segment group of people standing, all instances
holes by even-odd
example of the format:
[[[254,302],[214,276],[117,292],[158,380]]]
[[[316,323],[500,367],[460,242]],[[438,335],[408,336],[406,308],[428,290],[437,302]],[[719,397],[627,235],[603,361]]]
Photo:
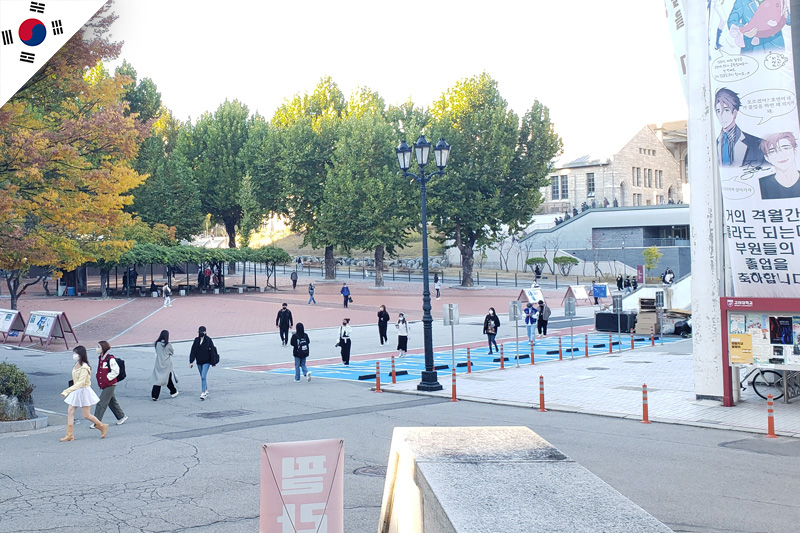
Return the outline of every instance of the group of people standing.
[[[624,291],[624,294],[628,294],[638,289],[638,282],[636,278],[631,278],[631,276],[625,276],[624,281],[621,273],[617,278],[616,282],[617,290],[621,292]]]
[[[528,302],[523,310],[527,335],[529,343],[534,343],[536,338],[547,337],[547,327],[549,319],[551,315],[551,309],[543,300],[539,300],[535,306],[533,302]],[[496,338],[500,325],[500,320],[494,308],[490,307],[488,312],[484,319],[483,326],[483,332],[487,337],[489,350],[489,354],[493,354],[493,347],[496,352],[498,349]]]

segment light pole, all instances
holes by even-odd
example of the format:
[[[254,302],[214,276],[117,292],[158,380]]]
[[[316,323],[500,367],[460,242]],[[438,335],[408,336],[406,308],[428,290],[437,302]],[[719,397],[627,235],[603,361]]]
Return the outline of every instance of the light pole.
[[[421,382],[417,385],[418,390],[427,391],[435,391],[442,390],[442,385],[438,382],[437,373],[434,367],[431,305],[429,285],[427,234],[427,199],[426,186],[428,181],[434,176],[442,174],[449,158],[450,147],[442,137],[434,148],[435,163],[439,170],[426,175],[425,170],[431,145],[422,134],[414,145],[414,149],[419,170],[419,175],[407,172],[411,165],[411,149],[403,139],[395,151],[404,177],[412,176],[419,184],[421,196],[422,232],[423,275],[423,326],[425,365],[425,369],[422,373]]]

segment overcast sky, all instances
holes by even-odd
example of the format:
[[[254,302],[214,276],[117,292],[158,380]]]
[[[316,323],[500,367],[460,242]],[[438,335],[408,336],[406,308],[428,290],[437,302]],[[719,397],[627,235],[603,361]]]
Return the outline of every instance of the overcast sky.
[[[212,111],[227,98],[240,100],[269,119],[283,100],[299,92],[310,92],[321,77],[329,74],[348,97],[357,86],[366,86],[382,95],[389,105],[409,99],[426,108],[458,80],[486,71],[498,82],[500,91],[514,111],[522,115],[537,98],[549,108],[558,133],[564,141],[565,161],[586,154],[602,157],[613,155],[646,123],[686,119],[687,112],[668,33],[663,0],[599,0],[539,1],[526,0],[397,2],[377,0],[297,1],[116,0],[114,10],[120,17],[112,28],[112,39],[125,41],[121,57],[128,60],[142,77],[151,77],[162,94],[163,103],[180,119],[196,118],[206,111]]]

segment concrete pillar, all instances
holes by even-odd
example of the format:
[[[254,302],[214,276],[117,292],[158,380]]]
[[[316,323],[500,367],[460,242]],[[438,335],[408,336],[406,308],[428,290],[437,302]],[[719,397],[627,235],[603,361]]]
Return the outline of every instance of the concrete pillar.
[[[695,394],[698,399],[722,399],[723,391],[721,324],[719,303],[723,282],[723,214],[719,189],[719,180],[712,165],[714,147],[712,98],[710,94],[707,7],[706,2],[684,2],[687,25],[687,54],[689,119],[688,124],[689,174],[692,186],[690,210],[692,279],[692,318]]]

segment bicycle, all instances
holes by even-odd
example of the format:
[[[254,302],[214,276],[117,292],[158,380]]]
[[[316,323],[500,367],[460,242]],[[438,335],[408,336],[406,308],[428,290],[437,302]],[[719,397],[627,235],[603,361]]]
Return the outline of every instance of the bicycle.
[[[747,374],[740,382],[741,391],[747,390],[747,380],[751,375],[756,374],[752,380],[752,385],[753,389],[758,396],[766,400],[771,393],[773,400],[777,400],[783,397],[783,380],[784,378],[782,373],[774,370],[766,370],[756,367]]]

